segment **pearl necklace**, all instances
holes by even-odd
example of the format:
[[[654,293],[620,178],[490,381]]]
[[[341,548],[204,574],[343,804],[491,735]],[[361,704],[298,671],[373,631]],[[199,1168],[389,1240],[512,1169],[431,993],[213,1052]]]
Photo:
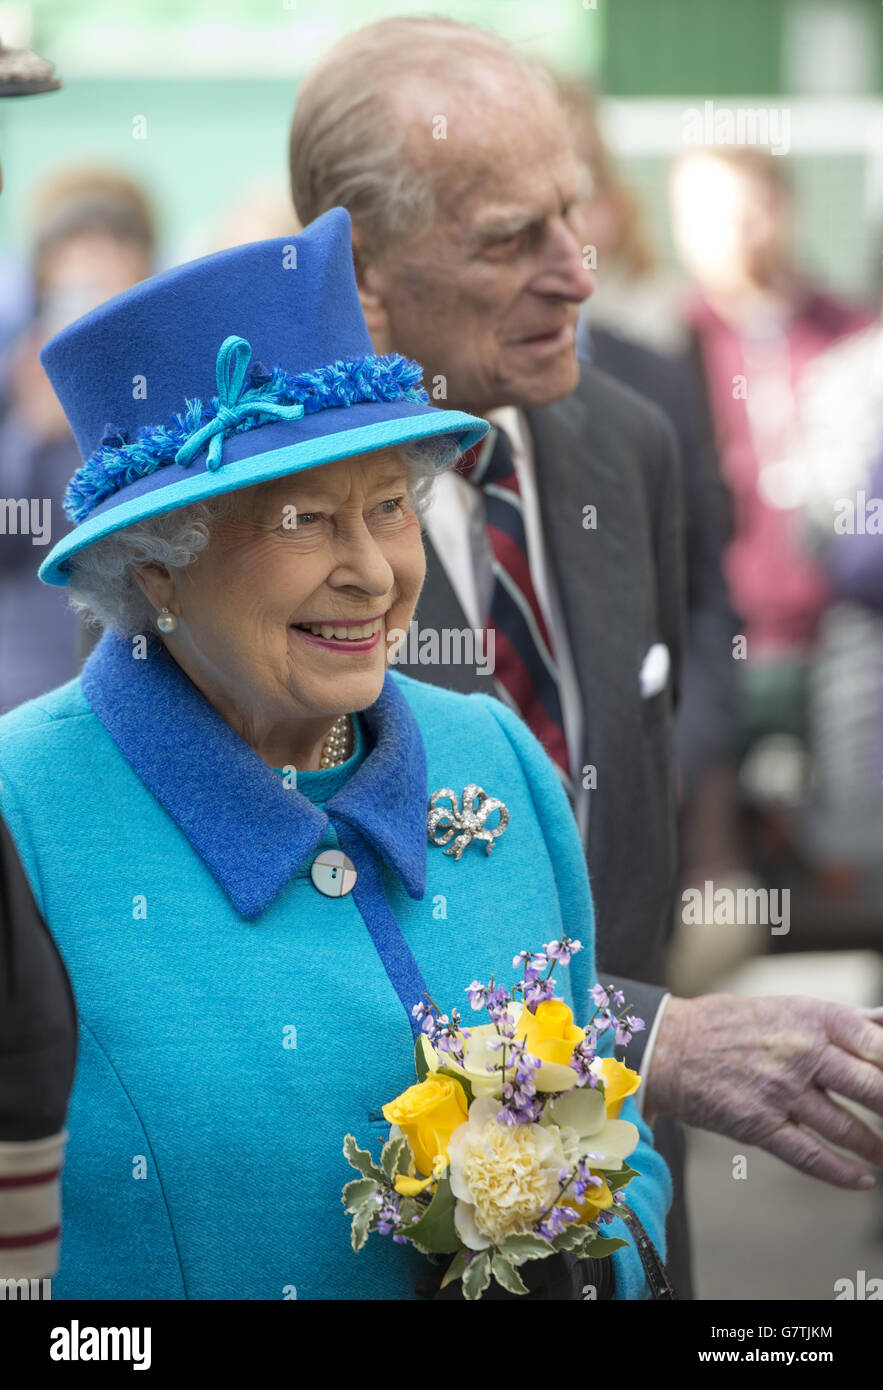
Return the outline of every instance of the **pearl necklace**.
[[[350,755],[351,735],[350,715],[342,715],[335,721],[324,742],[320,759],[320,769],[332,768],[340,765],[346,761]]]

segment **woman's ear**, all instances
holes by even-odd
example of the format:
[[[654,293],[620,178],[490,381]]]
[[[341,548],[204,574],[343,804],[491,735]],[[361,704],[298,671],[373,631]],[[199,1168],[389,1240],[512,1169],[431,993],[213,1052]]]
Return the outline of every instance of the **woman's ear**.
[[[140,588],[158,612],[167,607],[177,615],[175,586],[167,567],[154,563],[140,566],[133,566],[133,573]]]
[[[376,352],[380,354],[389,352],[389,320],[384,297],[382,276],[375,263],[367,256],[364,240],[359,229],[354,226],[352,231],[353,255],[360,300],[367,327]]]

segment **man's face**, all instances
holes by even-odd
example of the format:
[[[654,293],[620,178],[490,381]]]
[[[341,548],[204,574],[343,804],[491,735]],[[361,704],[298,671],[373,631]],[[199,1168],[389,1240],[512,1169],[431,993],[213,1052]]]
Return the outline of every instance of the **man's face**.
[[[401,352],[422,362],[433,402],[482,414],[500,405],[537,406],[563,398],[576,387],[575,331],[580,303],[592,293],[594,279],[584,264],[577,209],[585,190],[585,175],[575,159],[561,113],[544,88],[523,83],[515,96],[495,84],[467,102],[451,93],[447,101],[434,94],[403,94],[411,157],[418,168],[434,170],[439,213],[431,229],[408,245],[372,249],[373,283],[386,311],[387,339],[376,348]],[[440,113],[447,122],[445,139],[434,138]]]

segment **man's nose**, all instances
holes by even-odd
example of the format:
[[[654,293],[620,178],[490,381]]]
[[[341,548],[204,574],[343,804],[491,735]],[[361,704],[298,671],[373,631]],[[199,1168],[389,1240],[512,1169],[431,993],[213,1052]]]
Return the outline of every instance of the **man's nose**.
[[[581,236],[561,219],[557,219],[550,225],[542,270],[533,287],[538,293],[552,295],[579,303],[585,300],[594,292],[595,278],[590,267],[592,256],[592,248],[584,244]]]

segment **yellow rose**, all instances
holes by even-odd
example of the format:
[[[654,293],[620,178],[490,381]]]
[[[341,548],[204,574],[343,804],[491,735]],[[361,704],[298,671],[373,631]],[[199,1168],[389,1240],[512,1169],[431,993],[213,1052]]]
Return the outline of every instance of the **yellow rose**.
[[[613,1058],[596,1059],[594,1069],[600,1073],[605,1089],[605,1102],[608,1118],[615,1119],[619,1116],[624,1100],[636,1092],[641,1084],[642,1079],[638,1073],[630,1069],[622,1062]]]
[[[407,1138],[417,1170],[426,1177],[432,1177],[434,1161],[440,1156],[446,1157],[451,1133],[468,1120],[468,1107],[465,1093],[459,1081],[447,1076],[429,1074],[423,1082],[411,1086],[397,1098],[383,1107],[382,1112],[387,1122],[398,1127]]]
[[[534,1014],[527,1007],[522,1011],[516,1031],[517,1035],[525,1038],[528,1052],[542,1061],[567,1066],[571,1059],[575,1045],[585,1037],[584,1031],[573,1023],[572,1010],[562,1000],[547,1000],[539,1003]]]

